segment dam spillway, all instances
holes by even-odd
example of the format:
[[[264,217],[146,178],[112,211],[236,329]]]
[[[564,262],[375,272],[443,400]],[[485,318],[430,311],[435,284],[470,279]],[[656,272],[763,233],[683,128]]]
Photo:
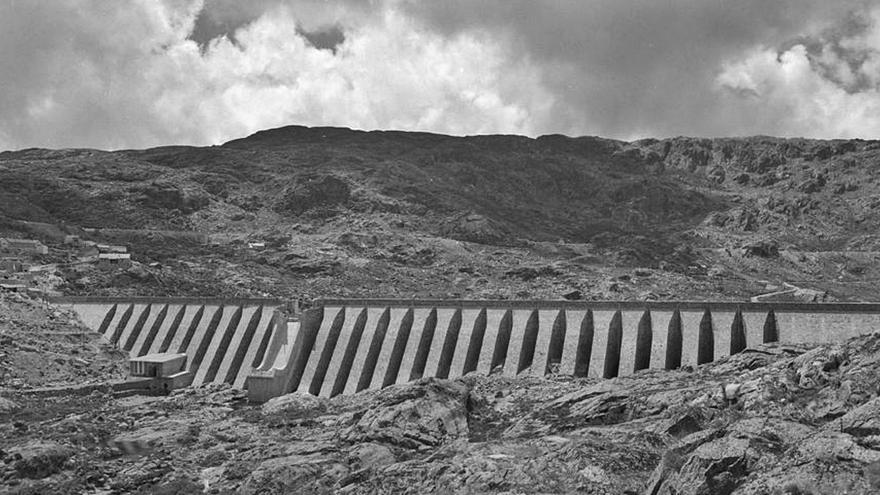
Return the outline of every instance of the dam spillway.
[[[85,324],[134,357],[155,352],[186,352],[196,385],[221,381],[247,390],[255,402],[293,391],[327,397],[381,388],[426,377],[455,378],[469,373],[542,376],[548,374],[612,379],[646,369],[671,369],[708,363],[766,342],[821,343],[843,340],[880,329],[880,304],[842,303],[831,304],[723,302],[501,301],[354,299],[327,299],[303,313],[289,317],[281,311],[285,303],[274,300],[101,299],[72,301],[66,298]]]

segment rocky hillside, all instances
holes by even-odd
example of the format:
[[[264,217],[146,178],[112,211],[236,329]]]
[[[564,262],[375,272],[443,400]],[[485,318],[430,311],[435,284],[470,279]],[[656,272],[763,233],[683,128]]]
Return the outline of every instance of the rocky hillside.
[[[873,253],[878,250],[880,187],[873,172],[880,163],[880,142],[757,138],[644,140],[630,143],[598,138],[491,136],[459,137],[407,132],[370,132],[294,126],[260,132],[213,148],[175,147],[117,151],[32,149],[0,153],[0,231],[46,234],[39,222],[94,238],[130,244],[141,266],[127,273],[85,273],[80,269],[61,269],[65,292],[202,293],[206,285],[212,294],[268,294],[311,298],[322,295],[429,295],[437,297],[558,297],[571,293],[604,298],[743,297],[789,282],[826,292],[839,299],[877,299]],[[208,234],[213,244],[204,246],[185,233]],[[245,248],[245,240],[266,242],[259,252]],[[652,270],[650,282],[632,272],[638,268]],[[105,229],[83,234],[79,228]]]

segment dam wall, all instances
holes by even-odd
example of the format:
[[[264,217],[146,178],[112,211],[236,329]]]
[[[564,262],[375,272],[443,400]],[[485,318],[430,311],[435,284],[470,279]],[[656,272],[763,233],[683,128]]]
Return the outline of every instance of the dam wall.
[[[248,375],[263,362],[272,342],[286,336],[287,317],[282,310],[285,302],[273,299],[232,299],[125,297],[116,298],[96,297],[60,297],[49,299],[55,304],[72,309],[86,326],[99,333],[109,342],[129,354],[132,358],[154,353],[167,352],[187,354],[187,369],[194,374],[193,386],[208,383],[227,383],[242,389]],[[285,356],[276,348],[271,348],[273,357]]]
[[[288,332],[288,344],[273,345],[259,370],[248,381],[249,397],[258,402],[293,390],[326,397],[384,387],[425,377],[454,378],[469,373],[500,373],[506,376],[559,374],[580,377],[607,378],[628,375],[644,369],[673,369],[707,363],[767,342],[820,343],[840,341],[880,329],[880,304],[842,304],[695,302],[433,301],[364,299],[360,300],[323,300],[319,307],[305,312],[294,333]]]
[[[767,342],[818,343],[841,341],[880,329],[880,304],[839,303],[827,304],[748,302],[479,301],[449,300],[328,299],[292,318],[285,301],[273,299],[140,298],[64,297],[50,298],[50,302],[71,308],[88,327],[102,334],[105,339],[135,357],[158,352],[186,352],[196,386],[206,383],[227,383],[247,390],[251,399],[258,402],[293,390],[326,397],[379,388],[427,377],[454,378],[473,372],[482,374],[499,373],[509,377],[555,375],[600,378],[624,376],[646,369],[671,369],[708,363]]]

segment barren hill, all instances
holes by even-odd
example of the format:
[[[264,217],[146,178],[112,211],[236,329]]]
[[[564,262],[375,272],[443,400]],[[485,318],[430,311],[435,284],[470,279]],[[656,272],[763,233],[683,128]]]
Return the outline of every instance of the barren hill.
[[[468,297],[556,297],[579,290],[583,297],[648,298],[714,297],[741,298],[785,281],[831,292],[834,298],[876,299],[874,259],[880,190],[872,172],[880,162],[880,142],[756,138],[643,140],[630,143],[593,137],[448,136],[405,132],[365,132],[346,129],[291,126],[262,132],[215,147],[176,147],[118,151],[32,149],[0,153],[0,221],[7,234],[36,232],[31,221],[52,224],[86,236],[129,243],[139,264],[137,272],[91,274],[62,269],[66,292],[269,294],[290,296],[353,295],[422,295]],[[168,231],[207,233],[215,245],[197,245]],[[265,249],[247,249],[245,240],[266,242]],[[81,233],[78,227],[118,230]]]

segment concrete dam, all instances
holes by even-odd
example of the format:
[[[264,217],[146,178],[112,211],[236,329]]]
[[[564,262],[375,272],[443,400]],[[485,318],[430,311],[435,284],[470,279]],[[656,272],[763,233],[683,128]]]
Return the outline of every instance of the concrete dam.
[[[99,333],[108,341],[129,354],[132,358],[154,353],[182,353],[187,355],[187,366],[194,376],[193,385],[215,382],[224,382],[243,389],[248,375],[263,361],[272,335],[285,332],[277,332],[275,326],[286,327],[286,319],[276,310],[284,305],[282,301],[270,299],[134,298],[89,298],[63,297],[50,299],[54,303],[72,309],[86,326]]]
[[[293,390],[328,397],[403,383],[425,377],[454,378],[469,373],[500,373],[506,376],[559,374],[579,377],[612,378],[647,369],[670,369],[707,363],[766,342],[819,343],[839,341],[880,329],[880,304],[851,304],[687,302],[376,300],[322,300],[316,308],[294,315],[285,313],[282,301],[266,300],[102,300],[82,301],[65,298],[85,323],[134,357],[155,352],[186,352],[196,385],[220,381],[246,388],[252,400],[261,401]]]

